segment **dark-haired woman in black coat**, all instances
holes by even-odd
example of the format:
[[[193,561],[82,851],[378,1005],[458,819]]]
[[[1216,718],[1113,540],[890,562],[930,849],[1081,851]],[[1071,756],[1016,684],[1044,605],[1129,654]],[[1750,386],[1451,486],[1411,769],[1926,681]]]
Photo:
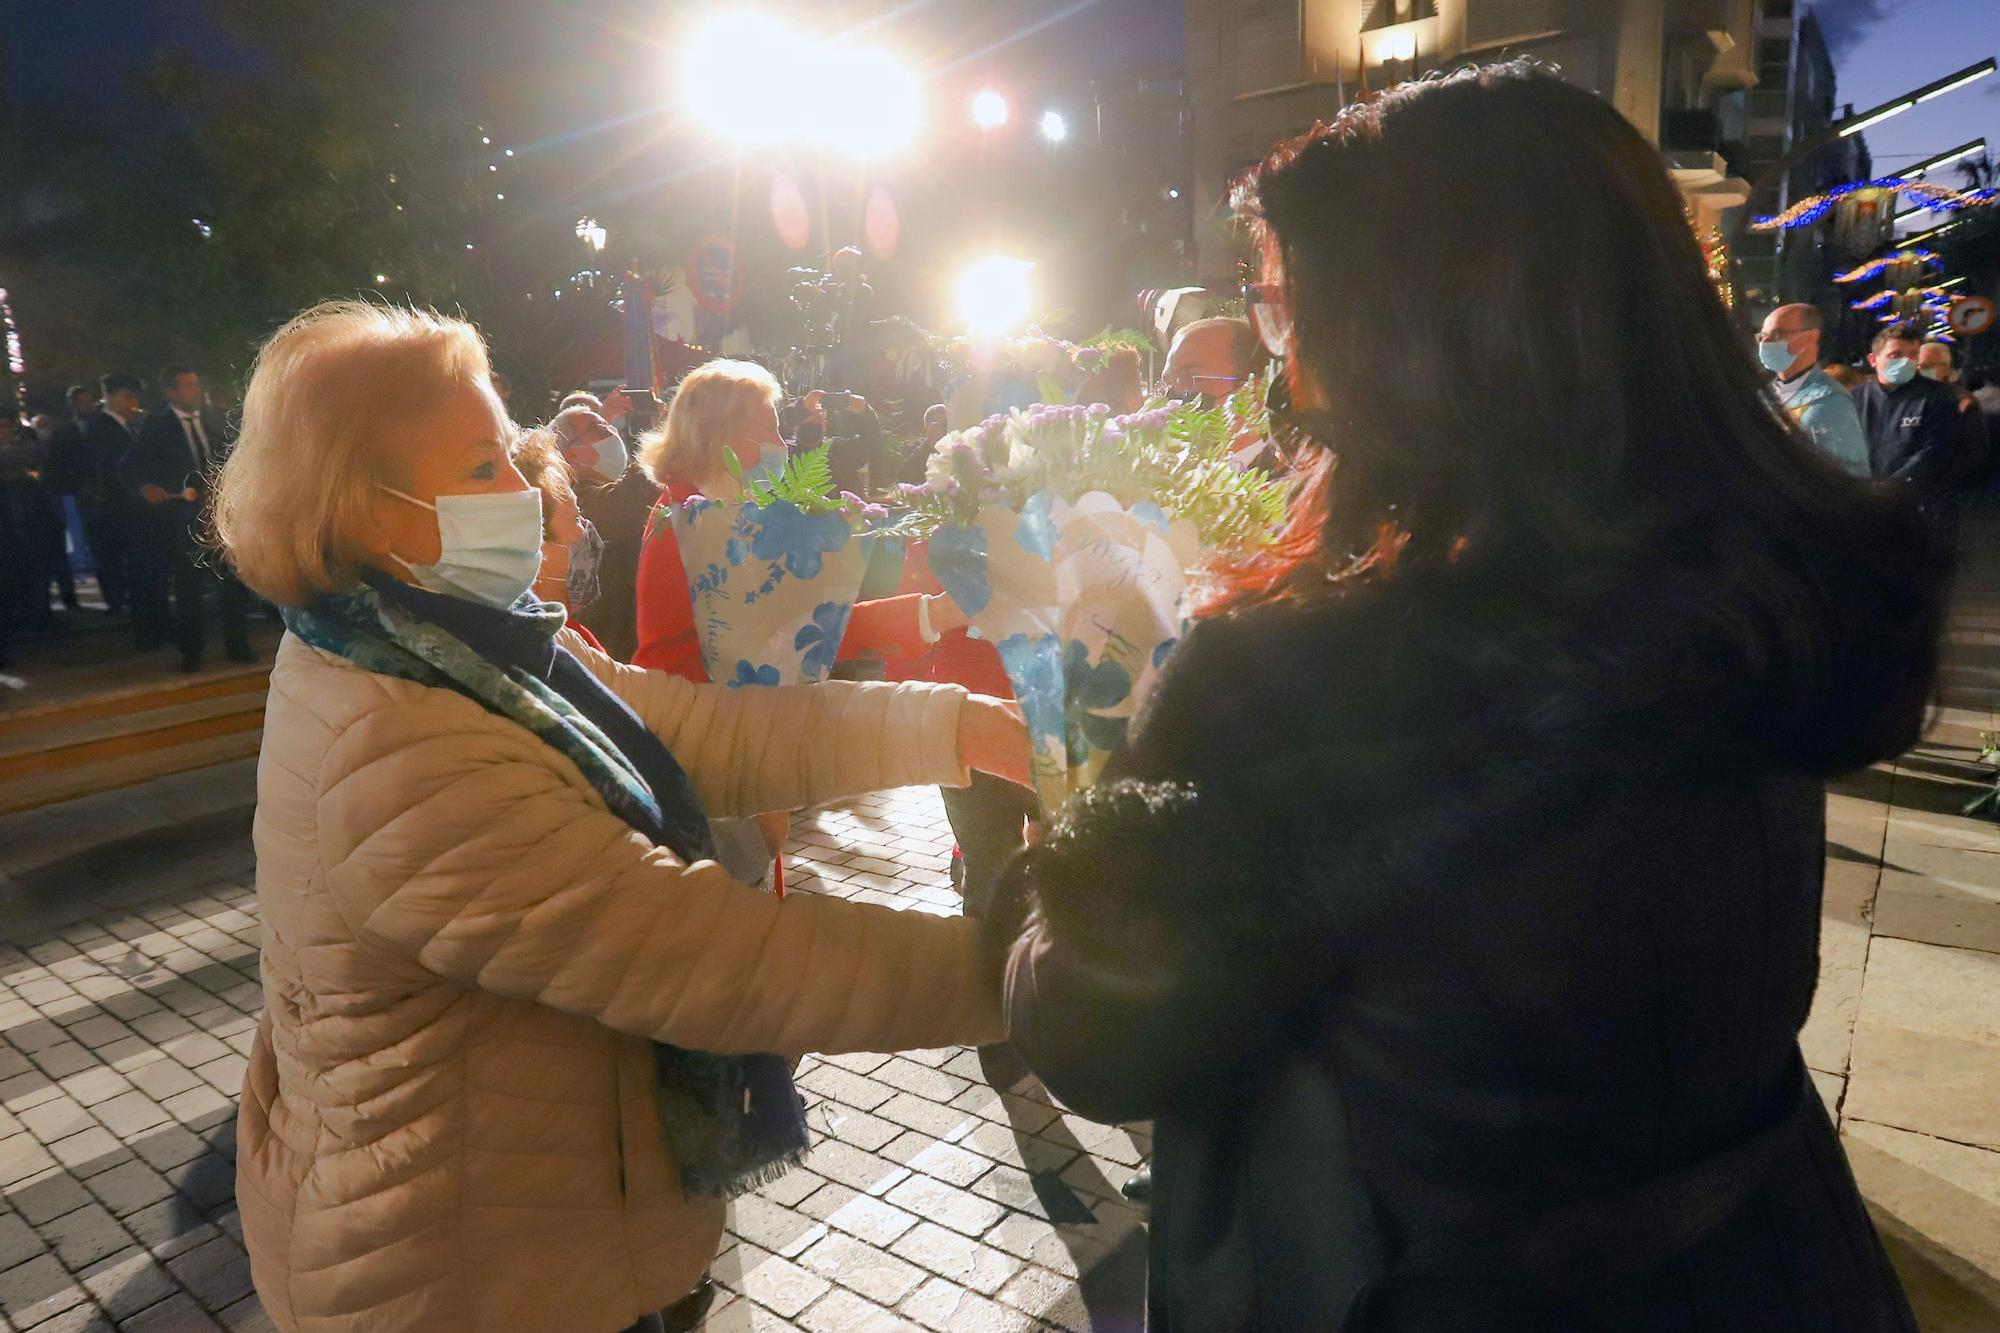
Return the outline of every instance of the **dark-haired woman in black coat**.
[[[1060,1099],[1101,1120],[1156,1119],[1151,1320],[1165,1330],[1912,1330],[1913,1322],[1795,1044],[1816,984],[1825,777],[1898,752],[1917,736],[1932,684],[1945,569],[1907,497],[1841,476],[1775,412],[1715,293],[1656,153],[1604,102],[1529,67],[1508,65],[1403,88],[1273,151],[1245,195],[1266,255],[1254,313],[1286,368],[1310,471],[1285,542],[1229,579],[1171,662],[1115,769],[1011,867],[988,925],[1016,1045]]]

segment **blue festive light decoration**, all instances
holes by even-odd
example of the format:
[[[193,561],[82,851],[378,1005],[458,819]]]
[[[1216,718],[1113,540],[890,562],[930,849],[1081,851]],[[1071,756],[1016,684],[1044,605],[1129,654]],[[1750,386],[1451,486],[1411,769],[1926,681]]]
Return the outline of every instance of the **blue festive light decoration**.
[[[1851,303],[1851,308],[1858,310],[1877,310],[1882,309],[1894,301],[1896,294],[1892,289],[1885,289],[1863,300]]]
[[[1914,248],[1904,250],[1872,260],[1846,273],[1835,275],[1833,282],[1843,284],[1872,280],[1894,265],[1906,263],[1920,263],[1933,267],[1941,267],[1941,260],[1936,253],[1927,249]]]
[[[1990,205],[2000,194],[2000,189],[1990,188],[1964,192],[1955,191],[1926,182],[1890,177],[1844,184],[1826,192],[1799,201],[1779,214],[1756,218],[1752,224],[1753,230],[1766,231],[1811,225],[1849,196],[1866,191],[1879,191],[1889,194],[1907,194],[1916,202],[1919,209],[1937,212],[1955,212],[1966,208]]]

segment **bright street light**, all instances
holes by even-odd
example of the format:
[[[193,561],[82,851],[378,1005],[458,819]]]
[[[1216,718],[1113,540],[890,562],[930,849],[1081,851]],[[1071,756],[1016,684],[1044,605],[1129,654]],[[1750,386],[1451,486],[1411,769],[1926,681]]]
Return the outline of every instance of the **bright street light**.
[[[829,146],[863,158],[883,156],[909,147],[921,120],[921,91],[916,75],[881,51],[860,51],[844,58],[834,57],[840,91],[825,97],[819,123]]]
[[[980,129],[993,130],[1004,126],[1010,118],[1010,107],[1005,97],[994,89],[984,89],[975,94],[971,102],[971,115],[974,122]]]
[[[1039,131],[1042,138],[1051,143],[1061,143],[1068,137],[1068,127],[1064,116],[1058,111],[1051,109],[1044,112],[1039,121]]]
[[[1029,275],[1034,266],[1031,262],[996,256],[979,260],[964,272],[957,285],[956,292],[960,314],[970,331],[989,334],[1002,333],[1027,321],[1031,306]]]
[[[770,144],[813,123],[812,88],[818,75],[817,55],[795,30],[769,16],[750,11],[732,10],[719,13],[694,33],[684,49],[683,94],[688,111],[718,135],[743,146]]]
[[[755,11],[730,10],[716,15],[693,33],[684,50],[683,99],[687,110],[716,135],[744,148],[808,140],[864,158],[906,148],[921,121],[921,92],[914,74],[880,50],[824,41]]]
[[[1919,162],[1897,173],[1898,179],[1911,179],[1922,176],[1941,167],[1986,150],[1988,142],[1982,137],[1956,148]]]
[[[1870,110],[1840,125],[1837,132],[1844,137],[1858,133],[1927,101],[1966,86],[1992,74],[2000,67],[1992,57],[1951,74]]]
[[[575,227],[575,235],[591,247],[594,252],[601,253],[606,245],[608,234],[605,228],[598,224],[595,218],[586,216],[578,220]]]

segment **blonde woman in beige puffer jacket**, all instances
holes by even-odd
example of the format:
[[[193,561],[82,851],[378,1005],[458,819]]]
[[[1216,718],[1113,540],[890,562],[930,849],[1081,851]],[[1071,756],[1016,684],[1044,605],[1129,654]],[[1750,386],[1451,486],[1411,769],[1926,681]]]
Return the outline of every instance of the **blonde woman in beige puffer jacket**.
[[[723,1203],[685,1195],[655,1107],[654,1041],[720,1055],[887,1050],[1000,1040],[997,999],[978,971],[971,923],[799,894],[783,901],[734,882],[712,861],[690,866],[628,825],[565,752],[462,692],[373,670],[287,635],[271,675],[255,830],[267,1005],[250,1062],[239,1125],[238,1197],[257,1290],[280,1329],[612,1333],[689,1295],[721,1236]],[[451,494],[502,495],[525,485],[505,457],[506,422],[486,383],[485,351],[471,326],[425,313],[344,304],[307,312],[267,344],[245,401],[243,435],[218,488],[217,527],[234,565],[254,589],[287,608],[360,586],[447,569],[454,543],[427,506]],[[1023,778],[1026,744],[1003,706],[950,687],[847,685],[761,690],[701,686],[611,662],[565,628],[554,640],[667,744],[710,815],[750,815],[903,784],[963,784],[970,765]]]

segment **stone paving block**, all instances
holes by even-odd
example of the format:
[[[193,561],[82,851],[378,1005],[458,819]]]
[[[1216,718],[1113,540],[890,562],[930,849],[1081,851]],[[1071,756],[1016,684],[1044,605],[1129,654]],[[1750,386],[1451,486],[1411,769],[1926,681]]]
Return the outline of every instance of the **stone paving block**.
[[[45,1254],[0,1274],[0,1311],[12,1328],[23,1330],[34,1328],[67,1310],[90,1300],[87,1291],[74,1280],[53,1255]]]
[[[48,1247],[41,1234],[23,1218],[11,1213],[0,1213],[0,1272],[4,1272],[44,1252]]]
[[[922,1270],[848,1235],[836,1233],[822,1238],[799,1256],[801,1265],[881,1305],[893,1307],[926,1279],[927,1274]]]
[[[961,1133],[969,1122],[977,1122],[967,1114],[908,1093],[900,1093],[873,1110],[880,1117],[933,1137],[948,1140]]]
[[[64,1094],[23,1111],[17,1117],[21,1124],[42,1143],[49,1144],[96,1126],[98,1122],[76,1101]]]
[[[205,1085],[160,1100],[161,1105],[178,1121],[192,1130],[199,1131],[227,1119],[234,1111],[234,1100]]]
[[[111,1212],[122,1217],[173,1196],[173,1188],[162,1175],[140,1162],[129,1161],[87,1179],[87,1187]]]
[[[839,1182],[864,1193],[885,1189],[909,1173],[906,1168],[837,1140],[821,1140],[809,1153],[805,1164],[817,1174]]]
[[[887,1201],[920,1217],[976,1239],[1004,1215],[1005,1209],[992,1201],[927,1176],[911,1176],[891,1189],[885,1197]]]
[[[225,1234],[221,1228],[206,1220],[181,1196],[173,1194],[164,1200],[121,1217],[121,1224],[139,1243],[159,1258],[165,1260]]]
[[[100,1014],[68,1029],[70,1038],[90,1050],[98,1050],[113,1043],[132,1037],[134,1033],[122,1021],[108,1014]]]
[[[728,1261],[717,1261],[716,1278],[760,1306],[784,1318],[792,1318],[831,1289],[831,1284],[824,1278],[786,1259],[748,1244],[740,1244]]]
[[[1986,862],[1983,879],[1952,878],[1884,871],[1876,905],[1874,928],[1877,935],[1947,946],[2000,952],[2000,858],[1986,853],[1966,853]]]
[[[987,1159],[951,1144],[932,1142],[906,1163],[912,1170],[958,1187],[967,1186],[986,1173],[991,1164]]]
[[[910,1213],[873,1197],[858,1195],[833,1209],[825,1218],[829,1225],[878,1247],[889,1246],[917,1225],[918,1219]]]
[[[50,1319],[34,1326],[34,1333],[114,1333],[115,1327],[95,1304],[87,1302],[72,1307]]]
[[[5,1203],[30,1223],[37,1225],[90,1203],[91,1197],[77,1180],[66,1171],[52,1165],[51,1169],[6,1188]]]
[[[928,1221],[922,1221],[889,1247],[892,1253],[937,1275],[986,1294],[996,1292],[1021,1266],[1019,1259]]]
[[[221,1327],[185,1294],[176,1294],[118,1323],[119,1333],[209,1333]]]
[[[966,1090],[969,1085],[967,1081],[904,1057],[899,1056],[891,1059],[874,1072],[873,1078],[877,1081],[933,1102],[948,1103]]]
[[[167,1113],[143,1093],[136,1090],[129,1090],[123,1094],[96,1104],[91,1109],[91,1114],[128,1145],[137,1148],[144,1132],[172,1122]]]
[[[1877,939],[1872,946],[1844,1108],[1848,1116],[1969,1144],[2000,1148],[2000,1101],[1992,1091],[2000,1085],[2000,955],[1890,939]]]
[[[133,1241],[113,1215],[99,1204],[93,1203],[45,1223],[39,1228],[42,1235],[66,1267],[73,1271],[79,1271],[108,1256],[129,1248]]]
[[[821,1189],[827,1182],[804,1168],[796,1168],[758,1189],[756,1196],[786,1207],[794,1207]]]
[[[80,1179],[86,1179],[132,1159],[132,1153],[104,1128],[94,1126],[48,1145],[49,1150],[56,1160]]]
[[[60,1091],[49,1078],[37,1070],[0,1082],[0,1106],[17,1116],[20,1112],[60,1095]],[[0,1173],[4,1173],[4,1163],[0,1161]],[[0,1174],[0,1183],[4,1183],[4,1174]]]
[[[85,1106],[92,1106],[110,1100],[130,1091],[132,1086],[125,1076],[107,1066],[99,1065],[61,1080],[61,1086],[66,1093]]]
[[[730,1233],[763,1249],[788,1258],[796,1256],[826,1232],[825,1224],[754,1194],[734,1200],[730,1207],[727,1224]]]
[[[203,1081],[184,1067],[162,1055],[161,1059],[129,1073],[128,1078],[131,1083],[156,1101],[203,1086]]]
[[[96,1056],[78,1043],[63,1041],[34,1053],[32,1059],[48,1078],[62,1080],[102,1064]]]
[[[1852,1119],[1843,1126],[1843,1142],[1858,1181],[1888,1237],[1919,1252],[1930,1268],[1964,1289],[1955,1303],[1964,1305],[1968,1296],[1992,1320],[1985,1327],[2000,1327],[2000,1154]]]
[[[933,1278],[900,1306],[898,1312],[939,1333],[1012,1333],[1035,1328],[1034,1322],[1019,1311],[1003,1306],[945,1280]]]
[[[233,1199],[235,1169],[233,1161],[222,1153],[210,1152],[187,1162],[168,1168],[161,1173],[179,1194],[185,1196],[199,1211],[208,1212],[226,1205]]]
[[[251,1293],[252,1287],[248,1254],[233,1240],[225,1237],[210,1241],[167,1261],[167,1266],[177,1280],[208,1309],[220,1309]]]
[[[79,1275],[83,1285],[113,1319],[121,1321],[175,1294],[177,1289],[169,1273],[144,1249],[132,1248],[87,1268]]]
[[[835,1065],[821,1063],[808,1073],[799,1077],[798,1086],[862,1111],[871,1111],[896,1095],[897,1089],[849,1072]]]
[[[915,1333],[922,1328],[848,1291],[835,1289],[798,1317],[797,1324],[811,1333]]]
[[[816,1126],[831,1134],[836,1134],[841,1141],[870,1152],[876,1152],[906,1131],[898,1125],[838,1103],[822,1103],[822,1110],[814,1122]]]

